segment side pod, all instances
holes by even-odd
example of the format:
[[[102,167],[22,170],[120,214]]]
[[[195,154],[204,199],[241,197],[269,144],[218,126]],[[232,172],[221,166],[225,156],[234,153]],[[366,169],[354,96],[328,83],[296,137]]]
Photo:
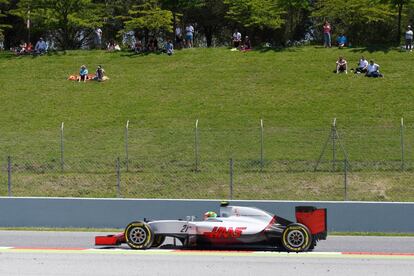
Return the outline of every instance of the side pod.
[[[311,234],[319,240],[325,240],[327,236],[327,209],[323,208],[322,209],[318,209],[312,206],[296,206],[295,213],[297,222],[303,224],[308,227],[311,232]]]

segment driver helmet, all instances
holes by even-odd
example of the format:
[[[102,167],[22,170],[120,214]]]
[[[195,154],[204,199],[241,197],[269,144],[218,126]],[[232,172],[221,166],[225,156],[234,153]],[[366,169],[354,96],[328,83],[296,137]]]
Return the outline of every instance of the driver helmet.
[[[205,213],[204,214],[204,218],[205,220],[209,218],[215,218],[217,217],[217,213],[213,211],[209,211]]]

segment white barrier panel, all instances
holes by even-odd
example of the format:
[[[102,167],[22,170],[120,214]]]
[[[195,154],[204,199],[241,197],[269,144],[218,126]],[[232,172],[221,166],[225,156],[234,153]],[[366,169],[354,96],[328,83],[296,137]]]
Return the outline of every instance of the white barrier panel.
[[[204,211],[218,211],[220,200],[174,200],[152,199],[92,199],[70,198],[34,198],[0,197],[0,227],[44,227],[123,228],[130,222],[134,220],[153,219],[185,219],[186,216],[193,215],[201,218]],[[236,201],[230,201],[232,205],[254,206],[294,221],[295,206],[308,205],[328,209],[328,231],[353,232],[414,232],[414,203],[349,202],[293,201]]]

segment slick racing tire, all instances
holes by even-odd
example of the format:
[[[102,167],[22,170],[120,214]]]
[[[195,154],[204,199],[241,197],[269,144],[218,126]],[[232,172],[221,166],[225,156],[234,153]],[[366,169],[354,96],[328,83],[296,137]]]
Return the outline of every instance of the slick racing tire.
[[[297,223],[289,224],[285,229],[282,234],[282,244],[285,249],[290,252],[303,252],[309,250],[313,242],[312,237],[309,230],[305,225]]]
[[[166,238],[165,236],[161,235],[155,235],[154,238],[154,240],[151,247],[156,248],[160,247],[164,242]]]
[[[151,247],[153,243],[154,239],[154,234],[152,230],[149,225],[143,222],[137,221],[133,222],[131,222],[125,229],[125,235],[126,243],[133,249],[147,249]]]

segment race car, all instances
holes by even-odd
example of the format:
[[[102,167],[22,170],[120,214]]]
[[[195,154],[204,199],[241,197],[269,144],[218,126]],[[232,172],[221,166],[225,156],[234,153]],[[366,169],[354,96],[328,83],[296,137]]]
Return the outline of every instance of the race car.
[[[260,209],[252,207],[236,206],[230,206],[228,202],[223,202],[220,207],[219,215],[209,216],[201,221],[195,221],[193,216],[183,220],[134,221],[128,224],[124,232],[115,235],[99,236],[95,237],[95,246],[112,246],[126,243],[133,249],[146,249],[160,247],[164,242],[166,237],[172,237],[180,240],[183,246],[187,248],[223,248],[228,249],[244,247],[269,247],[290,252],[301,252],[313,250],[319,240],[325,240],[327,236],[327,209],[318,209],[312,206],[297,206],[295,212],[297,222],[293,222]]]

